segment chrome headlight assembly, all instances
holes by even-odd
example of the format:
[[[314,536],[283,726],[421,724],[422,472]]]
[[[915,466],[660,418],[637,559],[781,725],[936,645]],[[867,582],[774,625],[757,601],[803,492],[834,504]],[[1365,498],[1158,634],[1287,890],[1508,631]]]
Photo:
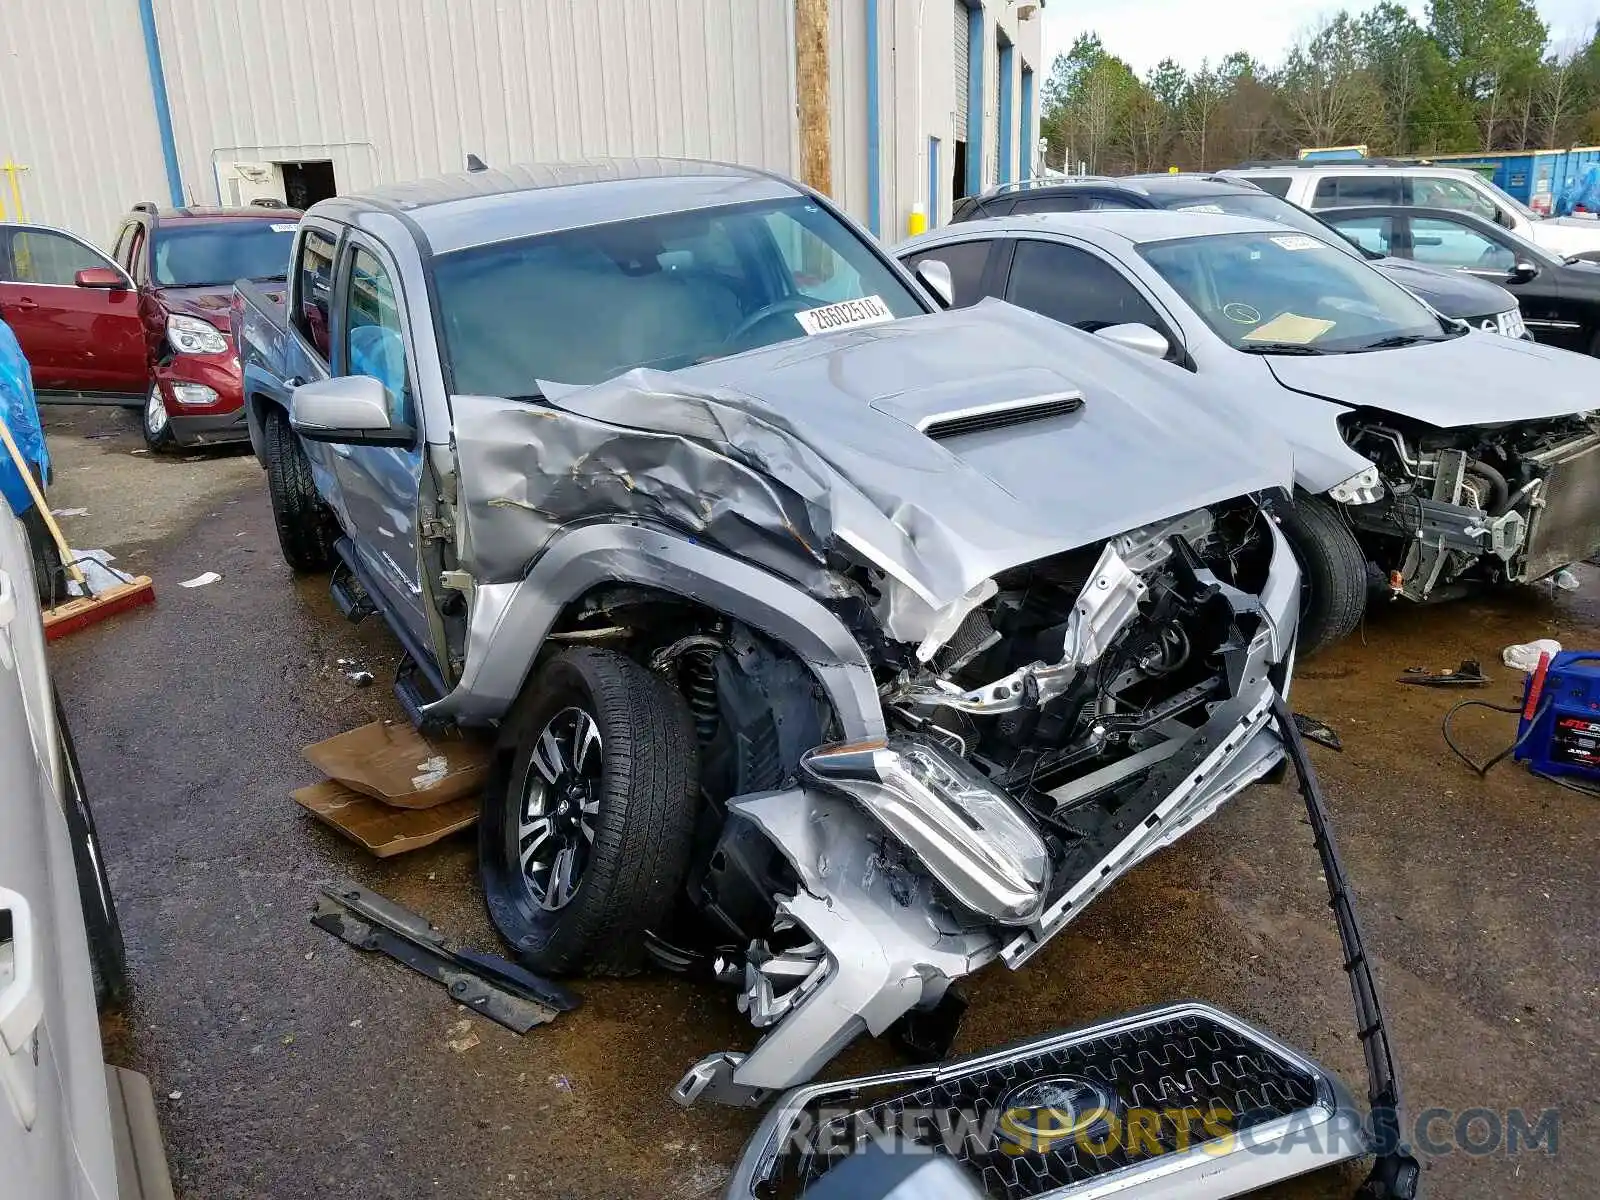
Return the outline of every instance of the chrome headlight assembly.
[[[168,317],[166,327],[167,341],[174,351],[181,354],[219,354],[227,352],[229,348],[228,341],[216,327],[205,320],[174,313]]]
[[[959,903],[979,914],[1006,924],[1024,924],[1036,918],[1044,901],[1049,872],[1048,852],[1041,838],[1012,800],[962,759],[921,738],[896,735],[886,741],[819,747],[802,757],[802,768],[818,781],[851,797],[916,857]]]

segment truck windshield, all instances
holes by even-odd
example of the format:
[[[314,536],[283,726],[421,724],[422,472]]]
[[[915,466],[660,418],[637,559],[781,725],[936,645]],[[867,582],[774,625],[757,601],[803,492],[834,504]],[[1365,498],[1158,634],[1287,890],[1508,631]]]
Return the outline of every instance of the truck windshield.
[[[1426,306],[1367,264],[1343,254],[1323,239],[1285,230],[1280,233],[1223,234],[1144,244],[1139,252],[1224,341],[1241,352],[1271,354],[1320,354],[1377,350],[1454,336]]]
[[[532,399],[543,392],[541,381],[573,385],[597,384],[639,366],[672,370],[783,341],[924,313],[927,309],[876,252],[826,210],[802,197],[591,226],[451,252],[435,262],[435,289],[455,391],[462,393]]]
[[[158,226],[153,243],[152,274],[157,287],[192,287],[230,284],[239,279],[278,279],[287,275],[296,222],[244,219],[235,221],[212,221]]]

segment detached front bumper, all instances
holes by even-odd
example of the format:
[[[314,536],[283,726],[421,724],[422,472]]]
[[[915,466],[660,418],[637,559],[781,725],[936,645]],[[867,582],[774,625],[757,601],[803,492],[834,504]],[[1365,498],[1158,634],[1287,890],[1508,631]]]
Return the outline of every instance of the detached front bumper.
[[[798,1088],[779,1099],[748,1143],[725,1193],[728,1200],[801,1193],[848,1157],[874,1144],[897,1153],[943,1155],[959,1163],[988,1196],[1024,1200],[1127,1196],[1147,1200],[1222,1200],[1367,1153],[1370,1145],[1360,1113],[1339,1081],[1315,1063],[1233,1015],[1203,1004],[1180,1002],[954,1061]]]

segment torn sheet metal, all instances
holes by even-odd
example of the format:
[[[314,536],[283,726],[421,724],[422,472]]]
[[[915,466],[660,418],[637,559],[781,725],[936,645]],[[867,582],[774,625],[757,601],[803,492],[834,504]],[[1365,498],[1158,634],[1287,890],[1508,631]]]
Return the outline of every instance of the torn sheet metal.
[[[641,369],[589,388],[549,388],[543,404],[469,395],[453,397],[463,561],[481,585],[516,581],[557,530],[574,522],[621,517],[675,527],[825,593],[829,551],[846,551],[904,585],[934,611],[955,602],[997,572],[1250,491],[1286,485],[1291,465],[1284,447],[1236,438],[1194,401],[1201,384],[1014,306],[985,305],[781,344],[671,373]],[[939,440],[923,431],[999,404],[1007,420]],[[1071,412],[1029,419],[1026,401],[1080,391],[1085,402]],[[995,364],[1043,361],[1061,367],[1016,369]]]

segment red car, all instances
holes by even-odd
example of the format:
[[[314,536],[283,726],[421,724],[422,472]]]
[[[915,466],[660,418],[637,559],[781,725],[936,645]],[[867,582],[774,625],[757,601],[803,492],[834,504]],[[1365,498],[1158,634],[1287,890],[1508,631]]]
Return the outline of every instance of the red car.
[[[123,222],[111,257],[70,232],[45,226],[0,224],[0,316],[10,325],[30,363],[40,401],[128,404],[142,407],[144,437],[152,449],[247,440],[239,364],[227,322],[235,279],[280,280],[285,277],[299,211],[277,208],[190,208],[163,210],[139,203]]]

